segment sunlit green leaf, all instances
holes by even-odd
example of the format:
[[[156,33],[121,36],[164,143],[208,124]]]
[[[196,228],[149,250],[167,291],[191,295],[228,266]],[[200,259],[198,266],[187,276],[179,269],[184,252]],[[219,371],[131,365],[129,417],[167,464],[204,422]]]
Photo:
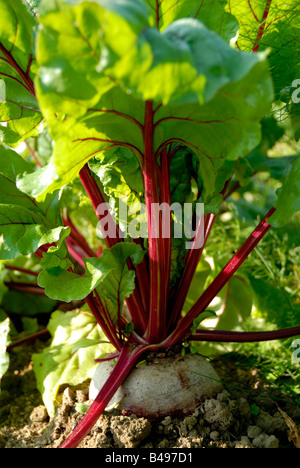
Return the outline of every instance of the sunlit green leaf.
[[[110,2],[67,4],[61,10],[56,2],[45,3],[38,40],[38,61],[40,68],[37,90],[40,104],[48,122],[51,136],[55,142],[53,161],[41,174],[41,179],[48,182],[38,194],[50,192],[74,180],[85,163],[95,157],[101,160],[101,152],[109,150],[112,156],[119,146],[133,153],[132,157],[141,163],[144,150],[143,131],[146,99],[154,99],[156,111],[154,118],[155,129],[154,140],[154,150],[158,151],[169,142],[176,141],[187,146],[198,155],[202,176],[210,196],[214,196],[214,183],[216,168],[222,166],[218,160],[236,159],[249,153],[260,141],[260,118],[268,111],[272,97],[272,87],[264,57],[258,54],[249,54],[232,49],[220,36],[192,17],[184,19],[180,13],[192,9],[190,2],[182,2],[172,12],[177,20],[161,31],[155,29],[155,16],[151,3],[148,8],[145,2],[128,0],[121,2],[115,0]],[[213,6],[204,5],[208,17],[209,7],[213,13]],[[86,22],[92,15],[93,20],[87,29]]]
[[[53,299],[69,302],[73,300],[81,300],[88,296],[97,286],[106,300],[115,301],[118,307],[125,299],[131,295],[135,286],[135,275],[133,271],[129,271],[126,265],[127,259],[132,258],[134,263],[140,263],[143,257],[143,253],[140,247],[136,244],[120,243],[109,249],[105,249],[100,258],[91,258],[85,259],[85,277],[72,272],[63,270],[62,265],[53,267],[53,257],[54,251],[52,255],[48,254],[48,258],[44,260],[43,265],[46,269],[39,275],[38,284],[45,289],[47,296]],[[69,266],[66,262],[65,267]]]
[[[0,79],[4,81],[5,87],[0,90],[0,122],[5,122],[5,126],[0,126],[0,140],[10,146],[15,148],[23,140],[39,133],[39,126],[43,119],[39,109],[35,94],[33,82],[35,78],[37,69],[36,68],[34,46],[34,29],[36,22],[34,17],[21,0],[15,0],[9,3],[5,0],[0,0],[0,7],[1,11],[0,24]]]
[[[68,235],[69,229],[59,225],[61,224],[55,196],[50,196],[40,205],[26,194],[20,191],[16,186],[17,177],[25,171],[30,170],[30,166],[23,160],[21,156],[11,150],[0,147],[0,177],[3,189],[0,194],[0,231],[3,237],[2,244],[0,248],[0,258],[4,260],[11,260],[21,255],[25,255],[35,252],[41,245],[48,244],[59,241],[64,234]]]
[[[227,10],[237,18],[240,26],[237,44],[240,49],[248,51],[262,51],[270,48],[269,61],[274,80],[276,94],[279,95],[281,90],[287,86],[291,86],[293,81],[299,78],[300,74],[300,64],[299,60],[300,48],[299,44],[300,26],[300,5],[298,0],[274,0],[270,1],[252,0],[228,0],[228,5]]]
[[[69,312],[65,313],[61,311],[54,312],[49,323],[48,328],[53,338],[50,346],[44,349],[42,353],[33,355],[34,369],[37,380],[38,388],[42,395],[46,407],[50,416],[54,416],[56,404],[57,396],[60,386],[66,384],[75,386],[93,377],[97,365],[93,361],[102,354],[116,351],[111,344],[101,344],[106,338],[90,312],[86,308],[78,312]],[[86,346],[86,340],[90,341],[91,346]],[[83,339],[85,346],[79,346]]]
[[[191,0],[165,0],[158,2],[155,0],[145,0],[149,5],[153,11],[156,21],[161,29],[166,28],[169,24],[178,19],[188,17],[197,19],[201,21],[210,29],[214,31],[227,40],[229,40],[237,34],[238,24],[235,18],[227,12],[225,11],[226,1],[220,0],[203,0],[199,1]]]

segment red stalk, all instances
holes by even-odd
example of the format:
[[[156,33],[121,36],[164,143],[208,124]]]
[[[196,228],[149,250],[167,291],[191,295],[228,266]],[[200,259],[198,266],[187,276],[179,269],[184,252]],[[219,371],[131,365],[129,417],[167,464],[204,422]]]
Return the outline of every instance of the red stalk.
[[[7,351],[9,351],[15,348],[34,341],[38,339],[40,339],[47,338],[51,336],[49,330],[47,329],[43,329],[35,333],[17,341],[15,341],[11,343],[7,346]]]
[[[188,257],[182,277],[180,283],[178,287],[178,293],[173,300],[173,306],[171,312],[171,316],[169,324],[169,332],[176,327],[188,293],[190,287],[198,265],[215,219],[215,215],[211,214],[206,214],[204,221],[204,243],[201,249],[196,248],[198,241],[198,237],[201,236],[202,229],[201,228],[202,219],[199,219],[196,233],[192,248]]]
[[[170,280],[171,266],[172,244],[172,221],[171,212],[167,213],[168,219],[165,220],[166,214],[163,215],[164,219],[163,218],[162,224],[167,223],[168,221],[168,226],[170,235],[165,238],[162,238],[163,250],[164,272],[163,276],[164,278],[164,288],[162,288],[162,295],[161,310],[165,310],[165,317],[167,317],[168,308],[169,292]],[[170,161],[168,157],[168,153],[166,149],[164,149],[161,154],[161,171],[160,190],[161,202],[166,204],[169,208],[171,205],[170,177]],[[161,236],[163,234],[161,228]]]
[[[15,266],[5,265],[4,265],[7,270],[19,272],[23,273],[27,275],[29,275],[37,277],[39,274],[39,273],[26,269],[20,268]]]
[[[54,246],[55,248],[56,244],[54,243],[50,244],[45,244],[39,247],[35,254],[37,256],[41,259],[43,258],[43,254],[46,253],[49,249],[49,248]]]
[[[120,351],[122,346],[118,338],[115,330],[113,326],[110,321],[110,317],[107,319],[107,314],[105,308],[104,308],[96,290],[95,289],[94,294],[90,293],[85,299],[86,302],[100,327],[105,334],[109,341],[115,346],[118,351]],[[72,266],[67,270],[74,273]]]
[[[253,50],[253,52],[257,52],[258,51],[260,46],[260,42],[263,36],[264,32],[266,28],[266,23],[269,13],[272,1],[273,0],[267,0],[266,3],[266,5],[260,25],[256,39]]]
[[[106,203],[106,202],[100,189],[87,164],[80,170],[80,179],[90,199],[97,216],[100,222],[103,221],[104,215],[99,214],[98,206]],[[146,328],[147,321],[145,312],[142,307],[141,302],[137,288],[136,288],[133,294],[126,300],[135,328],[136,326],[137,331],[143,334]],[[109,222],[110,226],[113,226],[115,231],[115,237],[106,236],[105,241],[108,248],[112,247],[118,243],[123,241],[118,227],[111,216],[108,207],[107,209],[106,220]],[[133,268],[130,261],[128,267],[133,270]]]
[[[236,342],[240,343],[253,342],[257,342],[273,340],[289,338],[295,336],[300,335],[300,326],[294,327],[280,330],[268,331],[246,332],[237,332],[214,330],[195,330],[197,331],[188,338],[192,341],[199,341],[222,342]]]
[[[112,353],[103,358],[95,359],[94,358],[94,362],[99,363],[103,362],[107,362],[114,359],[118,358],[120,354],[119,352],[114,352],[116,353]]]
[[[32,80],[29,75],[28,71],[26,72],[23,71],[10,52],[5,48],[1,42],[0,43],[0,50],[6,58],[7,59],[9,64],[13,67],[20,77],[25,85],[26,88],[30,94],[34,97],[36,97],[35,92],[34,85]]]
[[[85,265],[82,254],[78,251],[71,241],[72,240],[66,239],[66,243],[68,250],[69,253],[77,263],[85,269]]]
[[[267,233],[272,226],[266,220],[275,212],[273,207],[229,262],[202,295],[190,310],[185,317],[181,319],[173,333],[167,338],[163,344],[163,347],[169,347],[175,345],[187,335],[194,319],[205,310],[234,274],[247,258],[260,241]]]
[[[76,228],[71,220],[67,214],[63,219],[63,221],[64,225],[70,227],[71,231],[70,236],[69,236],[73,243],[77,244],[84,252],[88,257],[96,257],[97,255],[89,245],[83,235]]]
[[[82,183],[84,187],[86,192],[90,199],[96,214],[101,224],[102,220],[103,222],[104,215],[100,214],[98,209],[99,205],[105,205],[106,203],[105,199],[95,179],[92,175],[87,163],[81,170],[79,174]],[[119,230],[110,214],[108,207],[107,208],[107,214],[105,217],[110,224],[110,225],[115,227],[115,237],[106,236],[105,241],[108,248],[113,246],[122,241]]]
[[[137,265],[135,265],[136,274],[137,278],[137,283],[143,306],[146,315],[148,315],[149,309],[149,274],[147,265],[145,257],[144,257],[141,263]],[[135,243],[139,245],[143,248],[142,244],[141,239],[132,239]],[[146,328],[146,323],[145,325],[145,330]]]
[[[111,324],[109,320],[107,319],[106,312],[103,306],[99,297],[95,298],[92,293],[84,299],[85,300],[92,312],[97,322],[102,330],[105,334],[108,339],[115,347],[119,352],[121,349],[121,344],[117,336],[114,328]]]
[[[165,336],[166,330],[166,321],[161,309],[161,302],[162,298],[161,289],[164,280],[163,275],[163,268],[161,246],[161,240],[159,237],[159,220],[154,214],[153,207],[159,205],[158,185],[153,140],[154,140],[153,117],[153,101],[147,101],[145,108],[144,143],[144,157],[143,172],[145,200],[148,223],[149,264],[150,274],[150,308],[148,326],[146,334],[148,340],[153,343],[157,343]]]
[[[37,285],[19,282],[4,282],[5,286],[10,289],[22,292],[27,293],[38,295],[45,295],[45,290]]]
[[[105,410],[113,396],[129,374],[142,354],[151,349],[156,347],[152,346],[138,346],[132,352],[129,346],[122,348],[119,358],[108,379],[102,388],[86,414],[64,443],[59,448],[76,448],[88,433]]]
[[[35,152],[31,147],[27,141],[25,139],[25,143],[28,150],[31,155],[35,161],[38,167],[41,168],[42,166],[42,165],[37,156]]]

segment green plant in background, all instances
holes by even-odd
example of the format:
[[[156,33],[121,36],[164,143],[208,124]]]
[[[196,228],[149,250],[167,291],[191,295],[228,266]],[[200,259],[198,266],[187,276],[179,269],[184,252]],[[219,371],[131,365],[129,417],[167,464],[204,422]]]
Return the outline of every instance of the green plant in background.
[[[300,158],[297,154],[298,104],[293,101],[293,82],[300,72],[298,59],[299,5],[295,0],[209,2],[133,0],[43,0],[38,10],[36,3],[17,0],[12,4],[0,0],[0,76],[6,83],[6,98],[0,102],[1,137],[0,160],[1,289],[3,307],[0,376],[7,370],[9,326],[16,322],[15,335],[23,326],[29,331],[40,322],[23,320],[53,312],[45,332],[53,337],[50,346],[34,359],[38,384],[50,414],[55,412],[54,400],[62,384],[76,385],[93,376],[95,360],[119,358],[111,375],[83,420],[63,446],[76,447],[100,415],[119,386],[145,353],[191,343],[191,352],[204,352],[206,342],[253,342],[289,338],[299,334],[299,297],[297,236],[283,245],[284,233],[296,232],[294,214],[300,210]],[[159,222],[151,217],[153,205],[160,203],[192,204],[194,211],[190,226],[196,227],[192,237],[163,236]],[[55,311],[57,304],[83,300],[86,304],[70,312]],[[19,309],[17,295],[22,293],[38,296],[38,302]],[[149,231],[148,239],[142,239],[138,231],[147,220]],[[294,148],[291,155],[273,154],[283,147]],[[137,214],[133,207],[144,202],[147,213]],[[204,216],[197,216],[196,204],[204,203]],[[167,222],[171,231],[175,229],[174,219],[169,212]],[[129,225],[134,226],[136,235],[124,233]],[[123,206],[129,207],[128,218],[123,218]],[[265,239],[272,225],[278,231]],[[107,233],[107,225],[111,228],[101,241],[97,232]],[[198,246],[204,225],[204,245]],[[191,249],[186,249],[186,241],[191,240]]]

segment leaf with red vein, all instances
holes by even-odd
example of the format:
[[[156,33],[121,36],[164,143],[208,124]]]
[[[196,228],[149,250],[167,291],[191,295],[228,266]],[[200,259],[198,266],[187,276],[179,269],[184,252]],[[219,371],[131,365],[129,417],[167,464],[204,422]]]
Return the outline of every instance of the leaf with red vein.
[[[199,0],[195,1],[177,0],[146,0],[152,11],[155,18],[155,23],[159,29],[163,30],[165,28],[174,21],[181,18],[195,18],[201,21],[212,30],[228,41],[236,35],[238,27],[236,19],[225,10],[226,2],[225,0]]]
[[[269,59],[275,85],[275,90],[278,96],[282,89],[292,85],[292,82],[300,77],[300,63],[299,59],[300,53],[300,0],[228,0],[228,9],[238,19],[240,27],[237,43],[239,49],[248,51],[261,52],[270,48]]]
[[[33,37],[32,30],[36,22],[35,18],[27,9],[21,0],[16,0],[13,2],[8,2],[1,0],[0,3],[1,13],[0,26],[0,77],[5,83],[5,94],[0,102],[0,121],[8,124],[0,128],[0,139],[8,145],[12,147],[18,146],[20,142],[29,137],[38,135],[39,131],[38,128],[43,119],[39,111],[37,102],[35,96],[35,91],[33,82],[35,77],[35,58],[32,53],[33,47]]]

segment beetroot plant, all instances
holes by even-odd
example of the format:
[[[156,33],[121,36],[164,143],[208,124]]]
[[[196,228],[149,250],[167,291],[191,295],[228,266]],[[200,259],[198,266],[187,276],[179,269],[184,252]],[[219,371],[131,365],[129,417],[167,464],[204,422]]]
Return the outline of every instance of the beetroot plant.
[[[2,241],[0,256],[4,270],[24,275],[25,281],[6,281],[5,288],[47,296],[57,302],[85,301],[112,350],[104,359],[117,359],[113,371],[85,416],[61,447],[76,447],[89,431],[133,368],[149,352],[165,350],[187,342],[252,342],[292,337],[300,334],[300,326],[270,331],[239,332],[201,328],[200,324],[211,303],[232,280],[235,274],[270,229],[285,226],[300,208],[300,158],[278,158],[276,169],[282,184],[274,204],[207,287],[197,282],[197,272],[216,219],[224,203],[249,177],[261,170],[274,170],[274,162],[262,152],[253,152],[262,142],[262,124],[268,137],[271,131],[266,122],[274,122],[279,113],[288,115],[292,130],[297,133],[297,102],[291,97],[298,89],[291,84],[299,77],[299,4],[294,0],[222,1],[156,0],[42,0],[38,11],[31,8],[29,2],[1,0],[0,73],[2,94],[0,104],[1,127],[0,170],[1,181],[0,218]],[[98,241],[93,245],[73,219],[74,203],[83,217],[92,207]],[[30,256],[41,261],[31,270],[20,265],[18,259]],[[78,341],[78,348],[98,343],[95,338]],[[15,151],[23,141],[27,149],[26,158]],[[80,209],[84,190],[86,204]],[[193,281],[193,299],[189,301]],[[56,318],[63,321],[62,312]]]

